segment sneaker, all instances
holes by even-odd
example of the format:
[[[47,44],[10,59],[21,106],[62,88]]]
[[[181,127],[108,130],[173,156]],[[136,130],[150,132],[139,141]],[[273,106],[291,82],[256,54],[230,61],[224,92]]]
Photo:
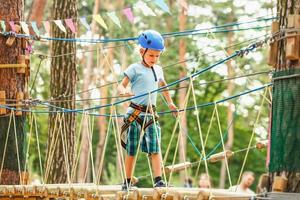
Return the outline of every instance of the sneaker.
[[[124,191],[133,190],[137,188],[137,187],[132,184],[127,184],[123,183],[121,187],[122,191]]]
[[[166,187],[166,185],[163,180],[161,180],[157,182],[154,184],[154,187]]]

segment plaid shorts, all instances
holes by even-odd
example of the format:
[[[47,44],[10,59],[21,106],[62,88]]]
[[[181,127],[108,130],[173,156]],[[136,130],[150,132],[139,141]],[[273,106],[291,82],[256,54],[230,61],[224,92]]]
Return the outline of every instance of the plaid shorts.
[[[152,124],[148,126],[143,134],[143,137],[140,144],[140,149],[141,147],[142,152],[148,153],[159,153],[159,147],[161,139],[161,129],[159,124],[156,120],[156,124]],[[132,156],[136,155],[138,146],[138,142],[140,141],[141,129],[141,125],[137,122],[135,121],[131,123],[131,124],[127,130],[127,135],[126,150],[128,154],[128,155]],[[153,117],[148,116],[146,120],[147,120],[145,123]],[[144,120],[144,117],[141,116],[141,119]]]

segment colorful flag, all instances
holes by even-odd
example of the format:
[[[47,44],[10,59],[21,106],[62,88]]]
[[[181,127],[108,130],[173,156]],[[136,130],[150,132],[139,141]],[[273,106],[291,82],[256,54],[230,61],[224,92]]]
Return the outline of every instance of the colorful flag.
[[[116,25],[120,28],[121,28],[121,26],[119,18],[117,17],[115,12],[108,12],[107,14]]]
[[[37,26],[37,23],[34,21],[32,21],[31,24],[31,26],[36,35],[39,36],[40,34],[40,32]]]
[[[9,25],[10,25],[12,33],[13,32],[15,32],[15,26],[14,21],[9,21]]]
[[[103,28],[108,29],[108,28],[102,17],[101,18],[100,14],[96,14],[98,15],[93,15],[94,20],[100,24]]]
[[[54,22],[59,28],[59,29],[65,33],[67,32],[66,29],[62,23],[62,20],[54,20]]]
[[[128,8],[123,9],[123,13],[127,18],[129,22],[133,24],[134,22],[134,18],[132,10],[129,6]]]
[[[48,21],[44,21],[43,24],[44,27],[47,34],[48,33],[50,36],[50,22]]]
[[[151,8],[147,6],[147,4],[141,1],[138,1],[135,5],[134,3],[134,8],[139,9],[143,12],[144,15],[149,16],[156,16],[156,15]]]
[[[26,22],[21,21],[20,24],[22,28],[22,30],[23,30],[25,34],[30,35],[28,26]]]
[[[171,14],[168,6],[164,1],[165,0],[154,0],[153,2],[164,11],[169,13],[170,14]]]
[[[70,17],[69,19],[65,19],[65,22],[66,24],[70,29],[73,33],[76,33],[76,29],[75,24],[74,24],[72,19]]]
[[[80,17],[80,22],[81,22],[83,26],[84,24],[84,26],[89,32],[91,29],[91,28],[86,19],[86,17],[82,17],[81,19]]]
[[[6,32],[6,25],[4,20],[2,20],[0,21],[1,23],[2,32]]]

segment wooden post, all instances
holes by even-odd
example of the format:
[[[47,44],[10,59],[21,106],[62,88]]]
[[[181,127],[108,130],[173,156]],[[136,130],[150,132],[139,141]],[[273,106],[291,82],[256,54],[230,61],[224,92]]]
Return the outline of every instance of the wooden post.
[[[0,91],[0,105],[5,105],[6,103],[6,99],[5,101],[6,98],[5,91]],[[0,115],[5,115],[6,113],[6,108],[0,107]]]
[[[300,36],[297,35],[295,35],[299,33],[295,31],[296,32],[290,32],[285,35],[287,35],[286,46],[286,59],[291,60],[297,60],[299,59],[300,49],[300,39],[299,41]],[[294,28],[296,29],[300,28],[300,15],[293,14],[288,16],[288,31],[290,28]]]
[[[276,176],[273,183],[272,190],[273,191],[278,192],[282,192],[286,191],[288,180],[287,182],[287,178],[280,176]]]
[[[278,43],[279,42],[275,41],[274,42],[270,44],[270,47],[268,60],[267,64],[271,66],[276,67],[277,62],[278,48]],[[279,23],[278,21],[274,21],[273,23],[272,21],[271,29],[271,33],[273,34],[279,31]]]
[[[17,95],[16,107],[17,111],[15,112],[16,116],[20,116],[22,115],[22,111],[18,111],[22,109],[21,103],[22,105],[22,101],[24,98],[24,93],[22,92],[18,92]]]
[[[6,44],[9,48],[10,47],[12,46],[16,38],[13,36],[11,36],[7,39]],[[20,33],[21,29],[21,26],[17,25],[15,25],[15,33],[18,33],[16,34]]]

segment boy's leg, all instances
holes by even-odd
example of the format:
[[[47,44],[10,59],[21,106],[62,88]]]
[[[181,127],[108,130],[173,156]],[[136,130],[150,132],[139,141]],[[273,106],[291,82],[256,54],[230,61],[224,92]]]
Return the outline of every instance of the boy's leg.
[[[155,177],[154,179],[154,183],[155,181],[154,187],[166,187],[166,185],[162,179],[162,173],[161,158],[161,154],[159,153],[155,153],[151,154],[152,167],[154,176]]]
[[[127,154],[126,153],[125,160],[125,169],[126,177],[127,179],[131,179],[132,175],[132,170],[134,162],[134,160],[135,156],[131,156]]]
[[[161,163],[160,153],[155,153],[151,154],[152,167],[154,176],[155,177],[157,177],[160,176],[160,178],[162,174]]]

